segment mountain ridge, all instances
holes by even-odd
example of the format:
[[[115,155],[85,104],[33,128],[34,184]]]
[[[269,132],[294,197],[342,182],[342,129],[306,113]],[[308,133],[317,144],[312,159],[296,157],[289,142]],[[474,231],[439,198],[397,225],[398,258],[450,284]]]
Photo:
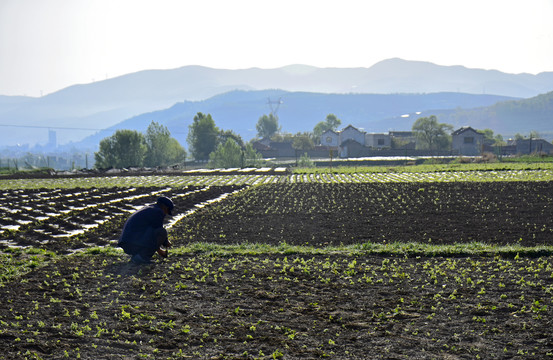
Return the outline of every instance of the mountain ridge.
[[[139,115],[126,120],[83,140],[81,146],[90,147],[119,129],[131,129],[144,132],[152,120],[167,126],[172,135],[182,144],[186,144],[188,128],[197,112],[210,113],[220,129],[235,131],[247,141],[256,136],[255,124],[263,114],[268,114],[271,110],[267,103],[270,99],[283,101],[278,108],[279,123],[283,131],[292,133],[308,131],[312,131],[317,122],[323,121],[329,113],[333,113],[342,120],[342,125],[352,125],[370,132],[386,132],[392,129],[384,122],[379,122],[380,119],[390,119],[408,113],[414,114],[429,108],[442,109],[469,108],[492,104],[514,98],[492,95],[480,95],[456,93],[410,94],[331,94],[300,92],[287,92],[279,90],[244,91],[236,90],[201,101],[195,102],[186,101],[175,104],[169,108]],[[401,118],[402,122],[396,130],[410,130],[415,119]]]
[[[253,68],[233,70],[215,69],[198,65],[184,66],[176,69],[160,70],[145,70],[87,84],[77,84],[39,98],[24,98],[0,97],[0,125],[11,124],[57,128],[108,128],[138,115],[166,108],[183,101],[203,101],[216,95],[235,90],[255,90],[278,89],[286,91],[331,94],[397,94],[412,93],[421,94],[447,92],[500,95],[517,98],[527,98],[553,90],[553,71],[536,75],[526,74],[508,74],[493,70],[470,69],[460,66],[443,66],[421,61],[412,61],[395,58],[381,61],[368,68],[322,68],[298,64],[272,69]],[[21,143],[45,143],[48,138],[45,130],[27,128],[23,131],[16,127],[0,134],[0,146]],[[77,131],[59,131],[58,142],[62,144],[71,141],[77,142],[91,134]]]

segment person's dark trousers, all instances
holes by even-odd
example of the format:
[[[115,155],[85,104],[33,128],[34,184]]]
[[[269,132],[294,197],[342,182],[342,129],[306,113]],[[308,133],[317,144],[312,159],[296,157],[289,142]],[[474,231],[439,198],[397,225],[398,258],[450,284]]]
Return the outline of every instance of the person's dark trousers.
[[[126,243],[121,244],[122,249],[123,247],[124,252],[132,256],[132,255],[139,254],[143,258],[149,260],[160,247],[168,245],[168,239],[167,232],[165,228],[161,227],[156,229],[150,228],[142,234],[142,236],[132,242]]]

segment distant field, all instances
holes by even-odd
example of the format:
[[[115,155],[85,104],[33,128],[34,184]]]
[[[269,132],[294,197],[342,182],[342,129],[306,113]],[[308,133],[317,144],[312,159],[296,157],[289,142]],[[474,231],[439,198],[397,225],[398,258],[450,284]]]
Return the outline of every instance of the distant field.
[[[60,176],[48,178],[0,179],[0,189],[44,189],[134,187],[170,187],[174,188],[192,186],[256,185],[273,183],[353,183],[376,182],[452,182],[461,181],[465,182],[516,181],[553,181],[553,164],[542,163],[540,164],[480,164],[458,165],[424,165],[409,167],[397,167],[327,168],[297,169],[293,174],[283,175],[247,174],[212,175],[208,174],[167,175],[85,177],[68,177]]]

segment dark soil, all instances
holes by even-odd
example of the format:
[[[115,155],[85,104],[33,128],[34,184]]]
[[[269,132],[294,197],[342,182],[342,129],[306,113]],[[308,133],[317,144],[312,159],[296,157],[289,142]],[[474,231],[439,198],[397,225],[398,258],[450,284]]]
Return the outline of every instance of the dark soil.
[[[291,254],[229,255],[171,252],[168,259],[141,266],[130,265],[125,254],[110,255],[99,252],[64,256],[0,287],[0,345],[5,359],[40,358],[130,359],[153,358],[251,359],[256,358],[310,359],[327,357],[341,359],[441,359],[546,358],[553,355],[552,320],[553,258],[449,257],[411,257],[350,256],[337,253],[314,255],[307,253]],[[219,243],[283,243],[315,246],[372,242],[416,241],[440,244],[479,241],[497,244],[551,245],[553,184],[517,182],[513,183],[387,184],[314,184],[268,185],[252,187],[188,216],[171,228],[170,237],[177,247],[196,241]],[[17,231],[1,233],[2,239],[65,253],[69,249],[108,244],[119,236],[120,227],[130,212],[119,211],[127,202],[109,203],[108,199],[135,194],[149,194],[160,189],[103,189],[81,196],[84,190],[55,194],[47,201],[48,195],[26,190],[10,195],[25,196],[33,210],[48,207],[60,212],[71,197],[107,205],[59,214],[58,230],[95,219],[103,212],[113,215],[106,223],[75,238],[34,235],[41,222],[32,222]],[[238,189],[212,187],[205,191],[193,188],[167,190],[162,194],[174,197],[179,214],[204,201]],[[134,205],[150,203],[158,194],[142,197]],[[5,212],[3,219],[20,214]]]
[[[199,212],[179,223],[174,230],[179,238],[190,241],[201,241],[223,243],[257,242],[275,244],[284,241],[289,244],[317,246],[358,244],[369,241],[375,243],[414,242],[433,244],[446,244],[480,242],[497,245],[519,244],[524,246],[553,245],[553,182],[460,182],[456,183],[382,183],[336,184],[273,184],[252,188],[233,198],[232,202],[224,202],[214,211]]]
[[[5,359],[20,359],[33,354],[45,359],[71,358],[100,359],[176,358],[231,359],[267,358],[310,359],[326,357],[345,359],[439,359],[545,358],[553,352],[551,299],[553,259],[447,258],[400,258],[294,255],[233,256],[171,255],[169,259],[145,266],[130,265],[123,256],[98,255],[71,256],[28,274],[16,284],[0,289],[4,305],[0,311],[0,345]]]

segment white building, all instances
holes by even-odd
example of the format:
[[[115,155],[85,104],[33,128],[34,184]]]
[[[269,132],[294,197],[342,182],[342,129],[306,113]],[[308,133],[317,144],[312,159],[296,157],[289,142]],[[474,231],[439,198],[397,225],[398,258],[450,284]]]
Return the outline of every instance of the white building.
[[[362,145],[365,145],[365,133],[359,130],[353,126],[352,125],[348,125],[348,126],[341,131],[340,130],[339,136],[340,134],[340,145],[348,140],[353,140],[357,142]]]
[[[322,146],[336,147],[340,146],[340,134],[332,130],[326,130],[321,136],[321,141],[320,141]]]

